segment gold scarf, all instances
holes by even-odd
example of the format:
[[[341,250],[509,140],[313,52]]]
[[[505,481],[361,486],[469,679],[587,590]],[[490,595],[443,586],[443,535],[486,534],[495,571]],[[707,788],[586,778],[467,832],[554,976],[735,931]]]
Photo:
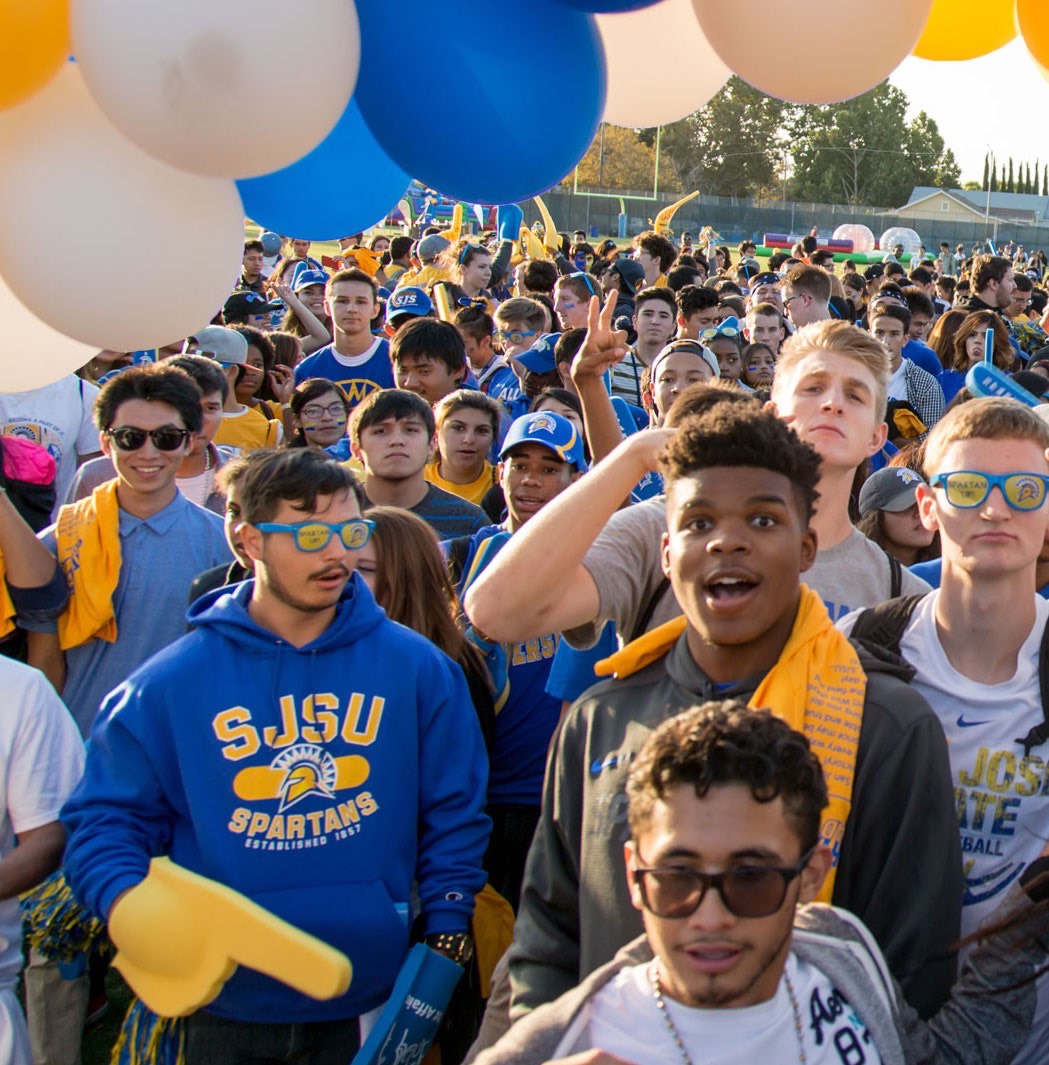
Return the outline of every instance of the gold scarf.
[[[96,486],[91,495],[60,509],[56,527],[56,554],[71,589],[69,603],[57,622],[60,647],[64,650],[79,646],[96,637],[113,643],[118,635],[112,599],[119,579],[121,563],[121,546],[119,532],[119,506],[116,493],[117,483],[115,479]]]
[[[822,766],[830,798],[821,826],[821,842],[830,847],[834,862],[820,892],[819,901],[830,903],[846,823],[851,807],[853,781],[864,704],[867,678],[852,644],[832,625],[825,606],[816,593],[802,584],[799,606],[790,636],[778,660],[759,685],[748,705],[753,708],[766,708],[807,737]],[[614,675],[622,680],[666,654],[686,629],[686,619],[681,616],[649,632],[595,666],[598,676]]]

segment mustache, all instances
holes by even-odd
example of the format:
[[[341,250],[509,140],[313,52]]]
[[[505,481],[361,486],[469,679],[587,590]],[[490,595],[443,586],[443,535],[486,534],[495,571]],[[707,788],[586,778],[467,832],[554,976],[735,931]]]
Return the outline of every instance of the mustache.
[[[351,575],[349,570],[343,563],[336,563],[310,575],[310,579],[321,579],[336,574],[340,575],[349,580]]]

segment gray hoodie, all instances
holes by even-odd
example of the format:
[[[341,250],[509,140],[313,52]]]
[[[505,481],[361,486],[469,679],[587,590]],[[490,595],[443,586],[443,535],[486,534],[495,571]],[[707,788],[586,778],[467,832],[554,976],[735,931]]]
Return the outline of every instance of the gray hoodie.
[[[869,931],[851,913],[816,903],[797,910],[792,946],[795,955],[824,973],[857,1013],[873,1039],[884,1065],[1007,1065],[1025,1041],[1034,1012],[1036,993],[1033,979],[1021,987],[994,993],[993,987],[1008,987],[1032,975],[1034,966],[1045,963],[1049,929],[1044,908],[1033,909],[1025,894],[1017,887],[996,912],[997,919],[1016,912],[1019,922],[1014,928],[979,945],[971,954],[961,977],[941,1011],[926,1022],[906,1003]],[[537,1065],[589,1048],[586,1003],[624,967],[648,963],[653,956],[645,936],[640,936],[572,991],[524,1016],[497,1044],[476,1057],[476,1065]]]

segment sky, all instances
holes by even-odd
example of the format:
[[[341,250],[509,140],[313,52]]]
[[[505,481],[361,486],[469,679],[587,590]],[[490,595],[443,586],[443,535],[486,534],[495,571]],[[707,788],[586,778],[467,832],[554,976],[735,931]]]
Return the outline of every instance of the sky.
[[[1030,163],[1032,168],[1037,158],[1049,163],[1049,142],[1040,133],[1040,117],[1049,105],[1049,83],[1032,60],[1022,40],[1018,38],[987,56],[960,62],[940,62],[908,57],[888,79],[910,97],[909,118],[923,110],[935,120],[948,147],[952,149],[962,170],[961,182],[972,180],[982,182],[984,158],[989,150],[1000,160]]]

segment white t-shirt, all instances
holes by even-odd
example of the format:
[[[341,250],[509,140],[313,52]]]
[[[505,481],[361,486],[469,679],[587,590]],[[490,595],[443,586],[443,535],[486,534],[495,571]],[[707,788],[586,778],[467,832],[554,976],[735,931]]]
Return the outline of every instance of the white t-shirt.
[[[901,642],[901,654],[918,671],[912,685],[924,696],[940,720],[948,740],[951,770],[955,785],[966,887],[962,915],[962,936],[971,934],[987,919],[1029,863],[1039,855],[1049,837],[1049,745],[1036,746],[1026,758],[1020,741],[1044,719],[1038,674],[1039,648],[1049,616],[1049,601],[1035,595],[1036,620],[1017,657],[1016,673],[1007,682],[990,685],[976,683],[955,670],[946,657],[936,630],[935,611],[939,590],[920,600]],[[1014,1060],[1014,1065],[1045,1065],[1045,1046],[1049,1038],[1049,980],[1039,980],[1037,1014],[1028,1043]]]
[[[889,399],[907,401],[907,387],[905,373],[906,367],[905,360],[901,359],[900,364],[891,375],[888,382],[888,386],[887,395]]]
[[[74,720],[42,673],[11,659],[0,657],[0,685],[5,697],[0,703],[0,861],[15,848],[15,836],[57,820],[62,806],[82,776],[85,746]],[[21,966],[21,912],[18,898],[0,901],[0,990],[15,988]]]
[[[778,1065],[801,1060],[796,1021],[785,980],[781,980],[774,998],[755,1006],[733,1009],[692,1009],[663,996],[671,1018],[692,1060],[703,1065]],[[587,1030],[582,1042],[639,1065],[676,1065],[683,1059],[653,996],[647,965],[626,968],[596,994],[585,1007]],[[852,1062],[880,1065],[881,1059],[863,1023],[821,971],[790,954],[786,967],[794,988],[801,1021],[805,1060],[812,1065],[845,1065]],[[566,1051],[562,1046],[554,1056],[559,1058]],[[576,1036],[575,1049],[581,1049]]]
[[[99,435],[92,416],[93,404],[99,391],[98,387],[73,375],[69,375],[49,385],[25,392],[0,394],[0,434],[25,438],[45,447],[55,460],[57,467],[55,486],[56,502],[53,517],[66,498],[76,472],[78,456],[100,452]]]

